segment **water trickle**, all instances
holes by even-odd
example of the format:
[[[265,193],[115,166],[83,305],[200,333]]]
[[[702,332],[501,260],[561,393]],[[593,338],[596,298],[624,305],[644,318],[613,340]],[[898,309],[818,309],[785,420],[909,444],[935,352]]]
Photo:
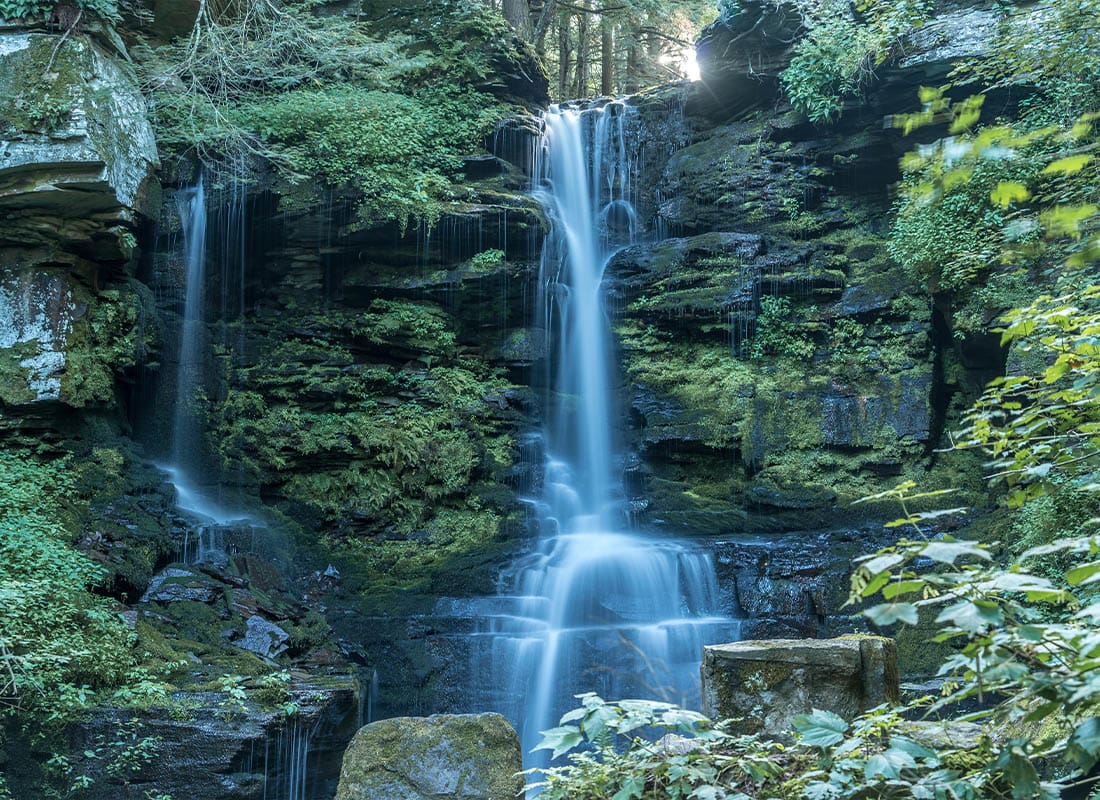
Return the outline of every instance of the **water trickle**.
[[[612,397],[614,371],[603,279],[609,259],[638,235],[633,201],[636,168],[629,134],[631,107],[615,102],[593,109],[553,108],[544,115],[544,135],[536,159],[536,195],[553,223],[541,259],[544,324],[557,343],[550,384],[550,418],[544,444],[547,457],[541,497],[529,501],[539,516],[541,535],[537,548],[502,572],[498,597],[484,600],[479,613],[488,621],[475,652],[491,662],[492,681],[478,690],[477,702],[508,715],[520,727],[525,753],[540,741],[540,732],[556,725],[561,714],[576,704],[574,694],[595,690],[606,698],[653,697],[691,706],[699,704],[698,668],[703,644],[736,637],[736,622],[722,614],[713,565],[708,553],[687,543],[629,531],[615,434],[618,417]]]
[[[201,421],[195,410],[196,395],[202,384],[204,341],[204,297],[206,262],[207,209],[204,181],[201,176],[195,186],[180,191],[177,195],[177,209],[183,231],[184,301],[181,322],[172,449],[173,461],[185,469],[197,467],[198,453],[197,443],[201,440]]]
[[[315,728],[301,723],[296,717],[289,717],[273,743],[269,743],[265,756],[265,772],[263,800],[311,800],[314,796],[309,779],[309,759]]]

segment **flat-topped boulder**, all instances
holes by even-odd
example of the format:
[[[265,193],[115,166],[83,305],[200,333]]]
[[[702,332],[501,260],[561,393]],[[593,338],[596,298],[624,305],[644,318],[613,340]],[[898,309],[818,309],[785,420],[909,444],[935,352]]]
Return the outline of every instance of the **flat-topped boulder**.
[[[702,668],[704,713],[714,718],[738,720],[738,730],[782,738],[790,738],[793,718],[815,709],[827,710],[849,719],[882,703],[899,701],[899,679],[896,648],[893,639],[871,636],[850,636],[831,639],[781,639],[736,642],[705,647]]]
[[[512,800],[523,793],[522,760],[518,735],[503,715],[483,714],[393,718],[368,724],[359,730],[345,753],[336,800]]]

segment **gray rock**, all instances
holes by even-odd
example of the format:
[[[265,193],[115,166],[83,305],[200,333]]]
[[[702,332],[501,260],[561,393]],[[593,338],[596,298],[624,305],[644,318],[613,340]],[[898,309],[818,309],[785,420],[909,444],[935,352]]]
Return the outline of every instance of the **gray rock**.
[[[0,144],[0,185],[14,183],[19,189],[0,193],[0,207],[18,209],[22,220],[36,213],[56,215],[76,225],[94,215],[104,228],[133,218],[133,212],[148,213],[158,161],[154,134],[146,115],[144,101],[127,66],[105,52],[86,35],[71,35],[54,57],[52,92],[71,101],[70,111],[60,124],[48,133],[23,131],[19,137]],[[27,87],[18,84],[20,74],[54,51],[60,36],[36,33],[8,32],[0,34],[0,94],[16,97]],[[32,226],[26,225],[26,233],[35,238]]]
[[[703,83],[717,101],[719,97],[728,111],[745,111],[773,100],[778,92],[778,77],[790,61],[796,42],[804,29],[799,6],[782,0],[773,4],[756,0],[743,0],[736,4],[734,13],[725,14],[703,30],[697,44],[697,56],[701,70]]]
[[[156,602],[161,603],[169,603],[185,601],[204,603],[213,603],[222,593],[223,589],[222,585],[206,575],[189,569],[169,567],[154,576],[141,599],[142,603]]]
[[[289,638],[289,634],[281,627],[258,616],[252,616],[247,619],[247,630],[243,638],[232,643],[237,647],[247,650],[265,658],[274,658],[287,650],[286,642]]]
[[[76,306],[73,302],[73,290],[67,275],[41,272],[25,273],[3,272],[0,276],[0,350],[10,351],[10,359],[17,362],[21,380],[16,377],[0,386],[0,396],[7,403],[16,404],[60,399],[67,360],[67,344],[73,329]]]
[[[886,441],[907,437],[916,442],[928,441],[931,423],[930,397],[933,379],[931,367],[926,363],[910,369],[900,375],[880,375],[876,394],[828,394],[822,397],[822,428],[823,440],[826,445],[849,447],[870,447]]]
[[[519,737],[505,718],[497,714],[480,714],[395,718],[372,723],[359,730],[345,753],[336,800],[512,800],[523,792],[522,765]]]
[[[896,702],[899,695],[897,656],[893,640],[881,637],[860,636],[821,640],[773,640],[747,641],[705,647],[702,668],[704,713],[715,718],[736,719],[738,729],[784,739],[792,738],[792,719],[814,709],[828,710],[850,720],[860,712],[886,702]]]

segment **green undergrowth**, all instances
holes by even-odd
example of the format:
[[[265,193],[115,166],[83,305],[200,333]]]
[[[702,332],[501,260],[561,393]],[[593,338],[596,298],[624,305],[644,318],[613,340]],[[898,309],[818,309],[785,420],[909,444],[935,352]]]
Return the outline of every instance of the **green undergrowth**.
[[[275,342],[252,364],[230,370],[228,394],[212,406],[213,442],[228,475],[249,485],[318,534],[329,551],[373,580],[372,590],[407,587],[425,581],[446,561],[494,544],[503,521],[512,511],[512,496],[504,484],[512,464],[514,422],[502,397],[512,386],[480,357],[459,354],[454,331],[438,307],[426,303],[374,300],[365,314],[330,312],[310,319],[311,338],[271,337]]]
[[[50,18],[60,4],[54,0],[0,0],[0,20],[16,20],[27,18],[38,20]],[[71,5],[78,13],[95,15],[107,21],[116,21],[120,18],[117,0],[72,0]],[[67,24],[73,24],[71,19]]]
[[[35,736],[44,736],[88,709],[96,702],[123,690],[137,701],[164,694],[155,675],[140,667],[143,657],[135,633],[122,619],[118,602],[104,595],[112,572],[77,547],[80,529],[83,468],[70,458],[38,458],[28,453],[8,450],[0,455],[0,652],[5,668],[0,681],[0,715],[27,726]]]
[[[161,46],[143,68],[155,101],[157,135],[164,155],[195,151],[205,160],[258,156],[286,182],[335,187],[358,199],[359,224],[435,222],[448,204],[460,198],[456,186],[462,176],[462,156],[484,152],[484,142],[496,121],[516,110],[515,99],[501,73],[539,69],[528,47],[515,38],[499,13],[481,4],[462,0],[401,8],[383,19],[317,14],[313,3],[260,0],[248,12],[208,11],[188,40]]]

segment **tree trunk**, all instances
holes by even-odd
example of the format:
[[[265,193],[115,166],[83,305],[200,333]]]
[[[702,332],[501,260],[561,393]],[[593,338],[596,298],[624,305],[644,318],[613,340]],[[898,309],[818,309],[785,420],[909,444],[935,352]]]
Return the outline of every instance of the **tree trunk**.
[[[521,38],[530,41],[533,36],[533,30],[531,24],[531,10],[526,0],[502,0],[502,11],[505,18]]]
[[[534,42],[538,55],[545,59],[547,35],[551,27],[557,0],[536,0],[542,4],[538,17],[534,24]],[[535,14],[535,3],[531,2],[532,14]]]
[[[605,17],[602,21],[601,40],[601,95],[612,95],[615,89],[614,72],[614,30],[613,23]]]
[[[640,34],[636,25],[632,23],[627,48],[625,73],[623,79],[623,91],[629,93],[636,92],[640,88],[639,73],[639,53],[640,45],[639,38]]]
[[[559,58],[558,81],[558,100],[567,99],[571,69],[571,56],[572,50],[570,38],[571,15],[563,12],[559,21]]]
[[[588,24],[590,14],[582,13],[578,17],[577,34],[576,61],[574,79],[571,94],[571,98],[580,98],[587,95],[587,90],[589,70],[589,37]],[[588,3],[584,2],[582,6],[587,7]]]

